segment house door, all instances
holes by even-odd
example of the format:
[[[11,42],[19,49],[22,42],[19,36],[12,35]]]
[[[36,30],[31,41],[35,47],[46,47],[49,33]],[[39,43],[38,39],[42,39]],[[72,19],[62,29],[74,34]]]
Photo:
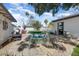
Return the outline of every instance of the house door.
[[[59,35],[63,35],[64,29],[64,22],[60,22],[59,24],[58,22],[58,33]]]

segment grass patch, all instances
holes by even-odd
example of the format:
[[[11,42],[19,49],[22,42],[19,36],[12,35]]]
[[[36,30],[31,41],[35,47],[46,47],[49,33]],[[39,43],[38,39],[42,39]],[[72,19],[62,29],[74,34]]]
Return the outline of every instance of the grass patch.
[[[75,47],[72,53],[72,56],[79,56],[79,47]]]

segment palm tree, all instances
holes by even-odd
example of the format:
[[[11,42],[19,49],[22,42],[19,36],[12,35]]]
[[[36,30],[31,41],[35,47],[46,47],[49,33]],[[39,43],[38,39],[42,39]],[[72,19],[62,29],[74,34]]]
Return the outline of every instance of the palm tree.
[[[48,20],[46,19],[45,18],[44,22],[46,26],[46,30],[47,28]]]
[[[26,14],[26,16],[29,16],[30,15],[27,11]]]
[[[26,11],[26,15],[28,18],[27,25],[29,26],[33,26],[31,24],[34,18],[34,17],[27,12]]]
[[[45,18],[44,22],[47,26],[48,23],[48,20],[46,19]]]

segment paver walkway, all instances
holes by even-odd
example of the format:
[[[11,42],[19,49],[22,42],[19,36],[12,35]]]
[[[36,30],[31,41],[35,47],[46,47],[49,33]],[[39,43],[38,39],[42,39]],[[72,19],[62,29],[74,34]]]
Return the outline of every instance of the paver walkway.
[[[6,56],[10,55],[11,56],[70,56],[73,50],[74,46],[67,44],[65,44],[63,43],[67,50],[65,51],[57,50],[53,48],[47,48],[43,46],[33,48],[29,49],[27,45],[29,44],[26,43],[21,45],[20,43],[19,45],[19,41],[16,41],[12,42],[0,49],[0,56],[4,56],[2,55]]]

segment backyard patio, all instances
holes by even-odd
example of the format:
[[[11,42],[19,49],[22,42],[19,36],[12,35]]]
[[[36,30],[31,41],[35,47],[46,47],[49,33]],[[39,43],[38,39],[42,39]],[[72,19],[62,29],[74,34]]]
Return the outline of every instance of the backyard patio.
[[[30,6],[30,8],[34,8],[34,12],[32,10],[30,10],[31,9],[25,8],[25,10],[27,10],[27,11],[23,11],[24,9],[18,9],[18,7],[20,7],[20,6],[16,6],[16,5],[14,5],[14,8],[13,8],[14,12],[16,10],[15,14],[17,12],[17,14],[20,15],[13,18],[14,19],[14,18],[17,19],[16,17],[18,17],[19,20],[17,20],[17,22],[14,24],[11,23],[12,21],[11,22],[8,22],[9,20],[11,20],[11,19],[9,19],[6,21],[4,20],[4,21],[2,20],[1,21],[3,21],[3,22],[1,22],[1,25],[0,26],[1,26],[1,31],[0,32],[1,33],[0,36],[2,37],[0,39],[1,41],[0,41],[1,43],[0,43],[0,56],[71,56],[72,55],[72,56],[79,55],[79,28],[78,28],[78,25],[79,25],[79,13],[77,14],[77,12],[79,12],[79,11],[75,12],[72,14],[71,12],[68,16],[65,16],[64,11],[68,11],[70,7],[74,5],[75,7],[73,7],[73,10],[77,10],[74,8],[77,7],[75,6],[76,4],[65,4],[63,3],[63,4],[53,4],[52,2],[50,5],[49,3],[43,4],[43,3],[41,3],[39,4],[39,3],[33,4],[33,3],[29,3],[29,4],[23,4],[23,6],[21,6],[23,8],[23,7],[26,7],[26,6],[29,7]],[[6,18],[7,19],[7,17],[4,16],[2,12],[0,16],[1,16],[1,20],[3,16],[3,19],[5,19]],[[63,14],[62,15],[58,17],[59,14],[61,14],[61,12],[58,11],[61,11],[61,9],[63,10]],[[4,10],[5,8],[3,8],[3,6],[0,7],[4,10],[5,13],[6,11]],[[10,8],[11,9],[12,7],[11,8],[10,7],[7,7],[6,9],[8,10],[8,8]],[[8,23],[12,24],[11,26],[8,25]],[[51,18],[55,16],[56,17],[56,19],[53,18]],[[70,7],[64,5],[69,5]],[[5,7],[9,5],[4,4],[6,5]],[[67,8],[68,10],[65,10]],[[54,15],[57,14],[56,16]],[[6,14],[7,15],[8,12]],[[59,14],[57,14],[59,12]],[[22,16],[22,18],[20,18]],[[68,19],[67,21],[66,19]],[[11,17],[11,16],[8,16]],[[50,13],[50,12],[52,12]],[[33,13],[31,14],[31,13]],[[45,14],[43,15],[43,14]],[[40,17],[40,16],[42,16]],[[62,16],[64,16],[62,17]],[[22,4],[21,4],[22,5]],[[12,11],[13,12],[13,11]],[[73,12],[73,11],[72,12]],[[23,15],[23,16],[22,16]],[[45,15],[45,16],[44,16]],[[26,19],[27,18],[27,19]],[[44,18],[44,19],[43,18]],[[26,19],[26,20],[25,20]],[[5,21],[5,22],[4,22]],[[8,23],[7,22],[8,22]],[[3,24],[3,25],[2,25]],[[7,31],[8,30],[8,31]]]

